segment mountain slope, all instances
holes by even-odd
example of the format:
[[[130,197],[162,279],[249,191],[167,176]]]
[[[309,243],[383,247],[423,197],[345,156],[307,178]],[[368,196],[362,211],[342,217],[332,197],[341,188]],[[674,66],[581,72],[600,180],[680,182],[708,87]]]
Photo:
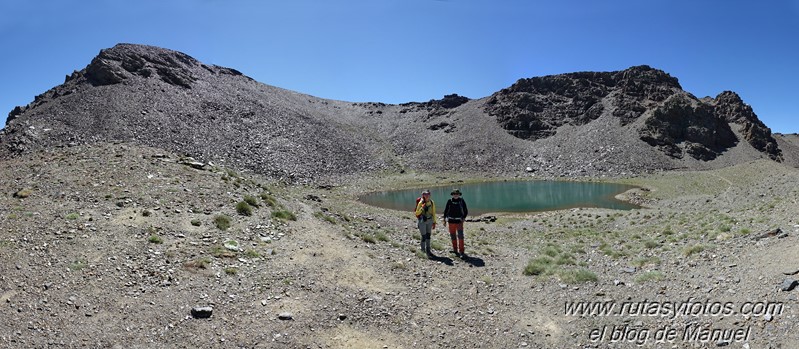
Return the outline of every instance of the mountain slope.
[[[544,176],[615,175],[679,168],[696,169],[718,168],[765,157],[781,162],[783,156],[777,142],[748,105],[732,92],[724,92],[715,98],[699,99],[682,90],[676,78],[645,65],[616,72],[582,72],[524,79],[488,97],[473,100],[453,94],[430,102],[394,105],[326,100],[258,83],[233,69],[206,65],[180,52],[149,46],[122,44],[102,51],[87,67],[68,76],[64,83],[38,96],[30,105],[13,109],[5,129],[0,132],[0,152],[15,154],[42,148],[101,142],[135,142],[292,181],[332,178],[343,175],[405,170],[434,171],[462,170],[492,173],[519,173],[528,168]]]

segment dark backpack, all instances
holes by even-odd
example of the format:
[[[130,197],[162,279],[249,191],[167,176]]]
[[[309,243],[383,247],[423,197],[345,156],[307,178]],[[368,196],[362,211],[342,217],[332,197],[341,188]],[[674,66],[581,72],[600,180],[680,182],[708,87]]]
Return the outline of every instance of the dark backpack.
[[[463,204],[463,199],[459,199],[457,203],[457,204],[451,200],[449,202],[449,208],[447,212],[447,219],[451,217],[452,218],[454,218],[458,220],[462,220],[464,215]]]

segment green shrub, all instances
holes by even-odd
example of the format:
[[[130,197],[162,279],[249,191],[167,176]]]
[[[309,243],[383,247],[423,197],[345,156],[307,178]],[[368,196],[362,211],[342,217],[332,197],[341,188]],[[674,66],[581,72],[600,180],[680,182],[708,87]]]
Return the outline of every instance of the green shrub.
[[[387,235],[384,232],[380,231],[375,234],[375,236],[377,239],[377,240],[385,242],[389,241],[389,239]]]
[[[440,242],[436,241],[431,241],[430,246],[431,248],[435,250],[442,251],[445,249],[443,245]]]
[[[297,219],[296,215],[289,211],[285,210],[280,210],[272,212],[272,217],[278,219],[285,220],[289,220],[296,221]]]
[[[184,267],[190,269],[207,269],[211,262],[210,259],[206,258],[201,258],[184,263]]]
[[[632,263],[632,265],[637,267],[640,268],[646,265],[651,264],[658,265],[661,263],[661,259],[653,256],[654,257],[642,257],[635,259]]]
[[[576,262],[573,256],[569,254],[563,254],[558,256],[555,260],[555,264],[560,265],[574,265],[577,263]]]
[[[277,203],[276,199],[267,192],[261,192],[260,196],[262,200],[267,206],[272,207],[276,207]]]
[[[545,249],[541,252],[545,255],[550,256],[548,257],[553,257],[557,256],[560,252],[560,251],[557,247],[553,246],[548,246],[544,248]]]
[[[231,222],[229,217],[225,215],[218,215],[214,217],[214,222],[217,228],[221,230],[227,230],[230,226]]]
[[[253,196],[249,195],[245,195],[243,198],[243,201],[250,205],[254,207],[258,207],[259,205],[257,199]]]
[[[705,250],[705,246],[700,244],[699,244],[687,247],[682,251],[685,256],[689,256],[694,254],[699,253]]]
[[[236,275],[238,271],[238,268],[232,267],[226,267],[225,269],[224,267],[224,272],[228,275]]]
[[[251,205],[244,201],[240,201],[242,202],[237,203],[236,208],[237,213],[244,216],[251,216],[253,210]]]
[[[69,264],[69,269],[73,271],[78,271],[83,269],[87,267],[88,265],[87,261],[81,260],[76,260]]]
[[[202,224],[202,222],[198,219],[195,219],[191,220],[191,225],[196,226],[201,226]]]
[[[644,283],[652,281],[660,281],[664,280],[664,276],[661,272],[657,271],[649,271],[651,272],[646,272],[639,275],[635,278],[635,282],[640,283]]]
[[[589,270],[582,268],[578,269],[574,269],[562,270],[558,272],[558,275],[561,280],[562,281],[568,284],[574,284],[588,282],[596,282],[598,279],[597,275]]]
[[[554,262],[552,258],[546,256],[542,256],[530,260],[524,270],[524,275],[547,275],[552,267]]]
[[[376,239],[373,236],[365,234],[361,237],[364,242],[365,242],[373,244],[376,243]]]
[[[645,247],[648,249],[652,249],[656,248],[660,246],[660,244],[653,240],[646,240],[644,243],[644,247]]]
[[[151,235],[148,239],[149,242],[152,243],[157,244],[161,244],[163,243],[163,239],[160,236],[156,235]]]
[[[65,216],[65,219],[70,220],[75,220],[79,218],[79,215],[76,213],[70,213]]]

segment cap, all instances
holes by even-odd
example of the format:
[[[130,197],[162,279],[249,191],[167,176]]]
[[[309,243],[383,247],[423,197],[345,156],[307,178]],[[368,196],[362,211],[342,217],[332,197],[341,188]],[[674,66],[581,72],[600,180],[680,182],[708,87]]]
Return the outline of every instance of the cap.
[[[453,189],[453,192],[452,190],[451,195],[461,195],[461,191],[458,189]]]

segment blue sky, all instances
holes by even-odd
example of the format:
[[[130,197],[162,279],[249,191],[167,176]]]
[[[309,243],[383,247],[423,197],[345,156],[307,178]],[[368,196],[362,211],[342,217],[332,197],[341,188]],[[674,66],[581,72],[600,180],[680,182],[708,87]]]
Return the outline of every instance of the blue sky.
[[[799,0],[750,1],[654,0],[569,0],[547,1],[519,0],[294,0],[290,1],[246,0],[5,0],[0,3],[0,78],[0,121],[15,106],[30,103],[35,96],[63,82],[65,75],[84,68],[101,49],[123,42],[154,45],[182,51],[206,63],[235,68],[260,82],[329,99],[394,103],[425,101],[454,92],[472,98],[486,97],[521,78],[578,71],[610,71],[645,64],[661,69],[678,78],[684,89],[700,97],[731,90],[738,92],[774,132],[799,133],[799,44]]]

